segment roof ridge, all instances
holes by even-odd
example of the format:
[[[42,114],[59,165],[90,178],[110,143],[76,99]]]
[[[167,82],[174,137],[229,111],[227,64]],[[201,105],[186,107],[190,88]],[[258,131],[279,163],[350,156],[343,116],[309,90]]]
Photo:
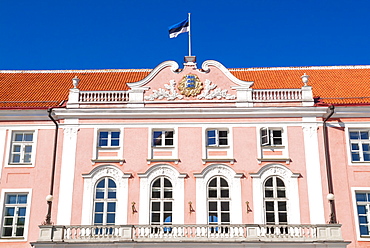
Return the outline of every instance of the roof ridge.
[[[311,66],[291,67],[265,67],[245,68],[231,68],[228,70],[233,71],[266,71],[273,70],[271,71],[278,70],[323,70],[346,69],[370,69],[370,65],[349,65],[345,66]]]
[[[84,70],[0,70],[0,73],[96,73],[115,72],[150,72],[153,70],[151,69],[88,69]]]

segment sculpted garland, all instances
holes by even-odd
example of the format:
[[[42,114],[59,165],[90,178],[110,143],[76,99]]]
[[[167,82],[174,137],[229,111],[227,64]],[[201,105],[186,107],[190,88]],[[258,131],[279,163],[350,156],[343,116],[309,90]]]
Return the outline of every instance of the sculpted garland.
[[[176,89],[176,83],[174,80],[170,80],[170,84],[165,84],[164,86],[167,90],[160,88],[157,90],[153,90],[153,94],[144,97],[145,101],[146,100],[152,101],[156,99],[162,100],[163,99],[171,100],[180,99],[178,100],[184,99],[184,96],[187,97],[193,96],[198,98],[196,99],[202,99],[211,100],[215,98],[219,99],[223,98],[227,100],[231,100],[236,99],[236,96],[234,95],[227,94],[227,89],[215,89],[218,86],[207,79],[203,84],[196,75],[192,74],[188,74],[183,77],[183,79],[179,82],[178,89],[180,91],[180,95]]]

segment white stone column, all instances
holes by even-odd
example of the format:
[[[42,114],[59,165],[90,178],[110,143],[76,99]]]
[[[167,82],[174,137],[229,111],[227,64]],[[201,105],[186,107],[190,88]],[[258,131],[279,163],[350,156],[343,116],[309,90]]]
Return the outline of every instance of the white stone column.
[[[57,225],[70,225],[71,221],[72,207],[72,202],[74,183],[74,179],[76,160],[76,153],[77,139],[78,127],[76,126],[64,127],[64,136],[63,143],[62,160],[60,178],[59,195],[58,200],[58,204]]]
[[[325,224],[324,204],[323,199],[323,195],[320,159],[319,155],[318,138],[317,130],[318,128],[316,124],[303,124],[304,142],[307,182],[308,196],[309,204],[310,220],[311,224]]]

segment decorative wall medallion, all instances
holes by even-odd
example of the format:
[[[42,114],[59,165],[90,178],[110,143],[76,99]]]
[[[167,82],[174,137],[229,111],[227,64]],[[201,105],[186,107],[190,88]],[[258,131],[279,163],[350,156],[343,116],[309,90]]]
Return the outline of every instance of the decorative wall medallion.
[[[180,82],[178,86],[178,90],[179,89],[181,94],[187,96],[195,96],[199,94],[203,88],[202,81],[201,83],[199,79],[196,75],[192,74],[186,74]]]
[[[225,89],[223,90],[219,89],[213,90],[218,86],[214,84],[210,84],[212,83],[211,81],[207,79],[204,84],[205,84],[204,91],[199,95],[196,97],[199,99],[206,98],[204,99],[210,100],[215,98],[219,99],[224,98],[228,100],[231,100],[236,99],[236,96],[234,95],[227,94],[227,90]]]

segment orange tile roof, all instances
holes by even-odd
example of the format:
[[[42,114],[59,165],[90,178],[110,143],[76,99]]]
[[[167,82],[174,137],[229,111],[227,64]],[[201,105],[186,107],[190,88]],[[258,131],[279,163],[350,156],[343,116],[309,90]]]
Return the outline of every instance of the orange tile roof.
[[[68,100],[69,89],[73,88],[72,83],[72,78],[76,76],[83,82],[79,86],[80,90],[84,91],[113,90],[128,90],[129,88],[126,83],[139,81],[147,76],[151,70],[85,70],[63,71],[0,71],[0,107],[47,107],[56,106],[64,100]]]
[[[12,108],[16,107],[25,108],[45,108],[58,105],[64,100],[68,99],[69,88],[72,88],[72,78],[76,76],[83,82],[79,86],[80,90],[85,91],[114,90],[128,90],[129,88],[126,83],[139,81],[148,76],[152,70],[148,69],[126,70],[89,70],[33,71],[0,71],[0,108]],[[254,81],[253,89],[301,88],[303,84],[300,77],[305,73],[310,76],[308,84],[313,87],[314,98],[318,98],[320,103],[327,104],[370,104],[370,66],[332,66],[330,67],[293,67],[271,68],[256,68],[230,69],[231,73],[238,78],[245,81]]]

